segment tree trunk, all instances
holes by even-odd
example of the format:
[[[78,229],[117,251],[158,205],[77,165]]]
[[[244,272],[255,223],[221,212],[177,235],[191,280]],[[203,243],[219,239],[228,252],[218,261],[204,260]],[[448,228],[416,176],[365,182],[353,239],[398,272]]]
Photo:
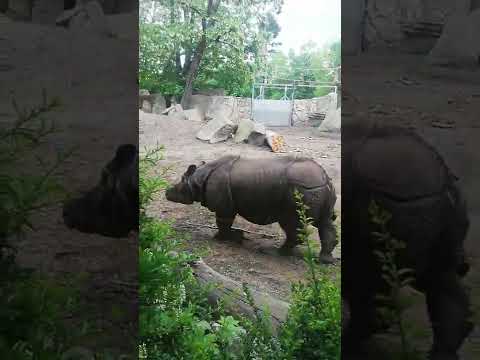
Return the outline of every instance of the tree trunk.
[[[195,52],[194,56],[189,68],[186,79],[186,82],[183,95],[181,100],[181,104],[184,109],[187,109],[187,107],[190,102],[191,96],[192,96],[193,84],[198,74],[200,63],[203,57],[206,46],[206,36],[202,34],[202,37]]]
[[[208,295],[208,302],[215,306],[220,298],[226,299],[225,310],[232,315],[242,315],[254,320],[256,312],[262,312],[266,305],[269,308],[273,333],[277,334],[279,326],[285,321],[288,312],[289,304],[281,300],[275,298],[267,294],[259,292],[254,290],[250,290],[256,306],[253,308],[249,305],[241,284],[226,277],[220,274],[201,261],[191,264],[194,275],[201,284],[217,284],[221,286],[210,291]]]
[[[199,43],[196,48],[195,53],[188,69],[184,91],[181,101],[181,105],[185,110],[190,102],[193,88],[193,83],[197,77],[201,61],[203,57],[205,50],[207,46],[207,40],[206,33],[208,27],[214,24],[213,19],[210,23],[210,17],[217,12],[218,8],[220,4],[221,0],[213,1],[215,0],[208,0],[207,12],[207,16],[202,19],[202,34],[201,39]]]

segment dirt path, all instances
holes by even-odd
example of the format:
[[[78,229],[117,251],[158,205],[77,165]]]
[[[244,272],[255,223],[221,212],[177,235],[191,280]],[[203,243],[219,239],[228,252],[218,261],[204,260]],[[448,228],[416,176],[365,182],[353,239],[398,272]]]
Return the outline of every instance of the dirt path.
[[[215,224],[215,215],[198,204],[187,206],[166,201],[162,195],[152,206],[152,213],[161,218],[174,219],[177,228],[192,233],[188,244],[191,249],[208,248],[208,253],[204,258],[206,263],[221,273],[241,282],[246,282],[260,290],[282,298],[288,298],[291,281],[303,279],[305,268],[300,256],[282,257],[267,255],[260,251],[259,247],[278,247],[284,240],[284,234],[278,225],[258,226],[238,217],[233,225],[253,232],[245,234],[246,239],[241,244],[223,243],[213,239],[216,229],[212,228]],[[188,165],[216,159],[225,154],[239,154],[251,157],[270,157],[297,154],[312,157],[321,164],[332,178],[338,194],[336,209],[340,211],[341,198],[340,145],[340,135],[335,135],[319,137],[311,128],[283,128],[275,130],[285,137],[287,145],[285,153],[274,154],[267,148],[262,148],[246,144],[235,144],[232,140],[225,143],[209,144],[196,139],[195,135],[202,124],[161,117],[140,112],[140,148],[155,146],[157,143],[165,146],[165,159],[159,167],[169,166],[168,180],[174,182],[187,169]],[[335,257],[340,257],[340,245],[335,251]]]

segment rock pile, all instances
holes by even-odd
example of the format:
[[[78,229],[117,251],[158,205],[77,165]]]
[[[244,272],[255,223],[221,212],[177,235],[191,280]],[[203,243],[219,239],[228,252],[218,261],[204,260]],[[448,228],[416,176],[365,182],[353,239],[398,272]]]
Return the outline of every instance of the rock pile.
[[[140,89],[139,92],[139,108],[143,110],[144,112],[149,113],[160,114],[164,114],[166,107],[166,103],[165,99],[162,95],[158,94],[152,94],[147,90]]]
[[[248,119],[241,119],[238,125],[234,125],[230,120],[218,117],[211,120],[201,129],[197,135],[198,139],[212,143],[215,143],[228,140],[228,139],[233,137],[233,141],[236,143],[247,143],[256,146],[269,146],[273,152],[282,152],[285,146],[285,142],[284,137],[272,131],[266,129],[264,125],[252,121]]]

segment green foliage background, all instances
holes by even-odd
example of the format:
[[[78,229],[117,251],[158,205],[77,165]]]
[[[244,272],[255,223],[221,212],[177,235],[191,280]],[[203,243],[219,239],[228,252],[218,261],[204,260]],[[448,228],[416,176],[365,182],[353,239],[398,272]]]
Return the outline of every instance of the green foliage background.
[[[226,95],[250,97],[252,83],[258,75],[268,78],[270,82],[283,83],[295,80],[302,84],[306,81],[329,82],[333,81],[334,75],[328,68],[340,66],[340,41],[319,48],[313,43],[306,43],[296,55],[292,50],[287,55],[277,50],[278,46],[275,40],[281,30],[275,17],[281,10],[283,1],[273,0],[247,0],[241,2],[222,0],[217,13],[209,18],[213,25],[207,30],[207,46],[201,62],[199,72],[194,84],[194,89],[225,89]],[[142,0],[140,4],[140,21],[139,74],[140,88],[170,96],[178,96],[182,95],[188,68],[187,59],[191,59],[200,40],[201,32],[201,16],[205,16],[207,0],[163,1]],[[303,88],[296,89],[296,98],[309,98],[326,94],[332,90],[320,87],[314,88]],[[277,100],[283,96],[283,90],[272,90],[267,96]]]

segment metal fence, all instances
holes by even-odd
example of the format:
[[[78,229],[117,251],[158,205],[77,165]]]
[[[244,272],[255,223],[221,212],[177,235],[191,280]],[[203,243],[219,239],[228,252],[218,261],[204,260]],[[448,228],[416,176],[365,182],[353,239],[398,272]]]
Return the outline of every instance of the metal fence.
[[[303,87],[320,88],[318,87],[331,88],[336,94],[337,90],[337,86],[333,84],[321,84],[317,83],[313,84],[267,84],[257,83],[252,85],[251,114],[252,120],[270,127],[287,127],[293,125],[293,116],[295,96],[295,89],[299,87]],[[265,89],[284,89],[284,94],[280,100],[265,99]],[[256,91],[258,88],[258,96]]]

